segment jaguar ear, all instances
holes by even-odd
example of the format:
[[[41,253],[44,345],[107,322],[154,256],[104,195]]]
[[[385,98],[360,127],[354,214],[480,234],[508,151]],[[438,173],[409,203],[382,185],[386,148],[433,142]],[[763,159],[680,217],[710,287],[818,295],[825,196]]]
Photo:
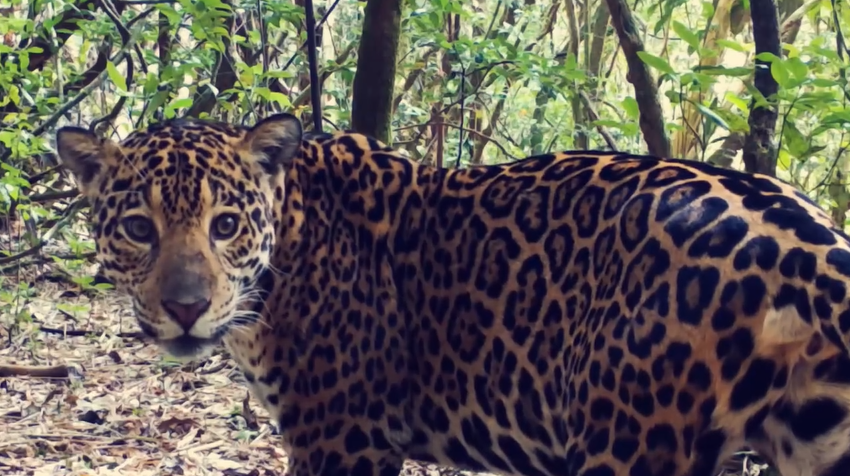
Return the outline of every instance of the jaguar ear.
[[[780,310],[770,309],[767,313],[764,320],[761,338],[766,343],[777,345],[782,345],[797,344],[802,345],[806,343],[816,331],[812,324],[804,321],[794,307],[788,306]]]
[[[256,158],[265,171],[272,174],[282,167],[287,167],[298,153],[302,138],[302,126],[299,120],[291,114],[282,113],[270,116],[262,120],[252,127],[245,138],[243,144],[251,156]]]
[[[780,310],[770,309],[767,313],[763,322],[762,332],[758,339],[764,351],[791,361],[801,359],[805,361],[813,361],[833,355],[843,351],[828,339],[828,334],[821,330],[816,329],[813,324],[805,321],[793,306],[788,306]]]
[[[70,126],[59,129],[56,134],[56,151],[61,163],[65,165],[73,175],[82,194],[86,196],[91,196],[99,193],[101,180],[109,165],[112,165],[119,150],[118,145],[111,141],[102,139],[86,129]]]

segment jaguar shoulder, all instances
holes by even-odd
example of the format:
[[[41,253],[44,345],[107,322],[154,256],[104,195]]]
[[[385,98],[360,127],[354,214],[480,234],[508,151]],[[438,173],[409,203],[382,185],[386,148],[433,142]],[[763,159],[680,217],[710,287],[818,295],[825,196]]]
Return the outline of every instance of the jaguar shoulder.
[[[758,451],[785,475],[844,476],[850,467],[850,309],[846,285],[850,271],[850,243],[823,211],[791,186],[773,178],[720,169],[701,163],[619,153],[582,151],[542,155],[507,164],[444,171],[415,163],[369,137],[348,133],[305,137],[296,118],[282,113],[248,128],[213,122],[171,121],[134,133],[120,143],[100,140],[81,128],[60,129],[56,149],[91,203],[98,256],[107,277],[132,299],[140,327],[175,356],[197,357],[222,340],[283,432],[292,475],[396,475],[406,458],[473,470],[522,475],[619,476],[713,476],[722,461],[745,445]]]

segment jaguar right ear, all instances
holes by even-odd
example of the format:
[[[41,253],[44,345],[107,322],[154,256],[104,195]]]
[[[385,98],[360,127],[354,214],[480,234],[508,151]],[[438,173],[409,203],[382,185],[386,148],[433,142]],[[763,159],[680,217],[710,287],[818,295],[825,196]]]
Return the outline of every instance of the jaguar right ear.
[[[789,306],[780,310],[772,309],[768,310],[762,325],[762,333],[756,338],[763,347],[762,351],[772,352],[791,360],[801,359],[806,360],[819,360],[838,353],[843,350],[830,341],[823,329],[818,329],[810,322],[805,321],[799,314],[795,307]]]
[[[85,129],[79,127],[68,126],[59,129],[56,134],[56,145],[57,155],[64,166],[68,168],[74,177],[81,193],[86,196],[93,196],[100,192],[100,184],[105,173],[110,165],[115,165],[116,155],[120,152],[118,145],[111,141],[102,139]]]
[[[262,120],[251,128],[244,140],[243,145],[252,157],[256,159],[266,172],[272,174],[282,167],[287,167],[297,155],[302,139],[303,132],[301,123],[295,116],[285,113],[270,116]]]

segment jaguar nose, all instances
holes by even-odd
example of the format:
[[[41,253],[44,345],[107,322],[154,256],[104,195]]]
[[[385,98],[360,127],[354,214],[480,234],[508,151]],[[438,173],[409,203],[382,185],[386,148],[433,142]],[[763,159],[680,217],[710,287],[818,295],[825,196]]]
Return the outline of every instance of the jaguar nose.
[[[187,333],[190,330],[203,313],[207,311],[210,306],[210,300],[203,299],[194,302],[186,303],[170,300],[163,300],[161,303],[167,314],[180,325]]]

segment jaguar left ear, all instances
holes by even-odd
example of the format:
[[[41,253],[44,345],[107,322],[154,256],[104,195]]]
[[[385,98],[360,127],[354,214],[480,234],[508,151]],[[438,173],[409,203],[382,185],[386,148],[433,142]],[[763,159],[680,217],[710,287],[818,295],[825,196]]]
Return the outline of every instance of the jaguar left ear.
[[[302,140],[302,126],[299,120],[291,114],[282,113],[270,116],[260,121],[251,128],[244,140],[243,145],[252,156],[257,159],[263,168],[270,174],[282,167],[288,166],[297,154]]]

